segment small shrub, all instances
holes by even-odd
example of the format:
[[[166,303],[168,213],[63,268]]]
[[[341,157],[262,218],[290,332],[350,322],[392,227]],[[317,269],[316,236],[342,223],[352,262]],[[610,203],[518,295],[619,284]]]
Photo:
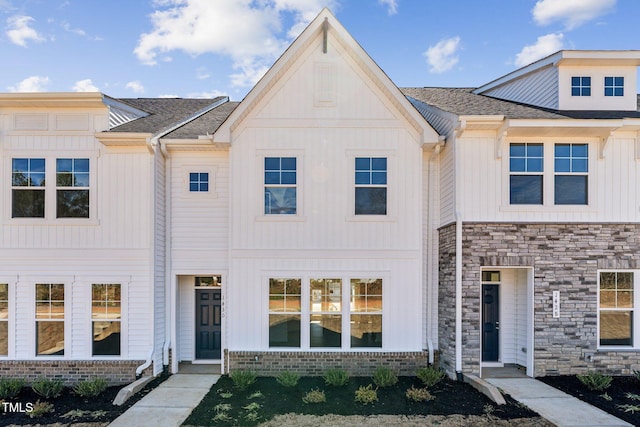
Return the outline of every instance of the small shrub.
[[[231,372],[230,377],[234,383],[235,387],[241,390],[245,390],[256,381],[258,375],[254,372],[249,370],[238,370]]]
[[[278,375],[277,379],[276,379],[279,384],[285,387],[295,387],[297,384],[299,380],[300,376],[296,373],[294,372],[284,371]]]
[[[604,399],[606,401],[611,401],[614,399],[606,392],[603,394],[599,396]]]
[[[75,385],[73,388],[74,393],[83,398],[96,397],[103,393],[107,387],[107,381],[103,378],[95,378],[95,379],[83,381]]]
[[[48,402],[42,402],[38,399],[33,405],[32,411],[28,413],[30,418],[38,418],[47,414],[54,411],[54,405]]]
[[[585,375],[577,375],[578,380],[590,390],[595,391],[601,391],[609,387],[613,379],[610,375],[604,375],[598,372],[590,372]]]
[[[264,398],[264,396],[262,392],[260,391],[255,391],[257,392],[253,392],[252,394],[248,396],[248,399],[257,399]]]
[[[360,386],[355,392],[355,401],[364,405],[378,401],[377,388],[373,390],[373,385],[369,384],[368,386]]]
[[[430,401],[436,398],[429,392],[428,388],[416,388],[412,386],[412,387],[406,390],[405,396],[410,400],[415,402],[419,402]]]
[[[304,403],[321,403],[326,402],[326,397],[324,391],[317,389],[312,389],[312,390],[305,394],[302,399]]]
[[[349,374],[345,370],[341,369],[328,369],[323,376],[326,384],[331,386],[338,387],[344,386],[348,383],[349,379]]]
[[[374,383],[379,387],[387,387],[395,385],[399,381],[396,375],[390,368],[386,367],[378,367],[374,373],[373,378]]]
[[[427,387],[431,387],[441,381],[445,376],[445,372],[439,369],[432,366],[426,366],[428,367],[419,368],[416,375],[423,383]]]
[[[634,370],[633,372],[633,376],[637,379],[636,380],[640,381],[640,370]]]
[[[261,409],[262,407],[262,405],[261,405],[256,402],[253,402],[243,407],[246,411],[253,412],[255,412]]]
[[[43,378],[38,379],[32,383],[32,390],[38,395],[48,399],[55,398],[59,397],[62,392],[63,388],[63,384],[61,380],[54,380]]]
[[[0,399],[11,399],[17,397],[25,383],[24,379],[12,378],[4,378],[0,380]]]
[[[635,414],[635,412],[640,412],[640,406],[638,405],[625,404],[623,405],[616,405],[618,408],[622,410],[626,413],[630,412],[633,414]]]
[[[626,398],[632,400],[636,401],[640,401],[640,395],[635,393],[627,392],[625,395]]]
[[[227,413],[229,412],[219,412],[213,417],[213,421],[218,422],[230,422],[234,419]]]
[[[258,421],[260,419],[260,415],[256,412],[247,412],[244,417],[247,421],[254,422]]]
[[[214,406],[214,411],[217,413],[224,412],[228,412],[232,410],[232,405],[230,404],[225,403],[221,403]]]
[[[221,389],[220,388],[217,392],[220,396],[221,398],[225,399],[229,399],[233,397],[233,393],[229,391]]]

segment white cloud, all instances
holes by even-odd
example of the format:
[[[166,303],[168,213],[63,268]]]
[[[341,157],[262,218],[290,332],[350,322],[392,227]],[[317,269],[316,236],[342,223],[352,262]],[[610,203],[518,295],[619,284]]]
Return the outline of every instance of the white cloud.
[[[49,83],[49,78],[44,76],[32,76],[23,80],[14,86],[11,86],[7,88],[10,92],[42,92],[46,91],[46,87]]]
[[[209,0],[156,0],[153,4],[159,9],[150,15],[153,28],[150,32],[142,34],[134,51],[140,61],[151,66],[158,62],[158,56],[177,50],[195,56],[207,53],[212,53],[229,56],[237,73],[231,78],[236,85],[253,85],[290,42],[317,14],[325,6],[337,5],[337,0],[217,0],[213,2]],[[291,16],[293,23],[287,31],[283,30],[285,16]]]
[[[575,28],[606,13],[616,5],[616,0],[538,0],[532,11],[535,22],[539,25],[548,25],[557,21],[562,22],[565,26],[567,31]]]
[[[516,66],[521,67],[529,64],[556,52],[562,50],[564,34],[560,33],[553,33],[538,37],[536,43],[532,45],[526,46],[516,55],[515,64]]]
[[[23,47],[27,47],[27,42],[30,41],[41,42],[45,40],[36,30],[30,27],[30,25],[35,19],[29,16],[19,15],[8,17],[7,22],[8,29],[6,33],[12,43]]]
[[[211,73],[204,67],[199,67],[196,71],[196,78],[200,80],[203,80],[207,79],[211,77]]]
[[[378,3],[384,6],[386,5],[388,14],[391,15],[397,14],[398,0],[378,0]]]
[[[86,79],[78,81],[77,81],[74,85],[72,89],[74,92],[100,92],[99,88],[97,87],[93,84],[91,79]]]
[[[142,84],[138,81],[132,81],[127,83],[125,87],[131,90],[135,93],[139,93],[138,94],[144,93],[144,88]]]
[[[440,40],[436,45],[429,47],[427,51],[424,54],[430,67],[430,72],[435,73],[443,73],[453,68],[458,63],[459,59],[457,53],[460,47],[461,40],[459,36]]]
[[[78,28],[72,28],[70,24],[67,22],[62,22],[61,25],[64,30],[71,33],[81,36],[86,36],[86,32],[82,29]]]

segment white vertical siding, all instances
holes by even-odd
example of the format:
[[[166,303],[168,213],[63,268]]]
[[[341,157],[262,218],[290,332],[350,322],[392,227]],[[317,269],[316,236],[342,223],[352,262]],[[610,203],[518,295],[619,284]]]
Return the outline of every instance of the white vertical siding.
[[[154,303],[154,346],[155,350],[154,357],[154,376],[162,371],[163,363],[163,353],[164,345],[169,336],[166,332],[167,306],[168,300],[166,293],[166,282],[165,271],[166,257],[165,214],[166,210],[165,203],[165,185],[166,175],[165,160],[160,151],[160,147],[156,144],[155,151],[153,174],[151,180],[155,181],[152,190],[154,194],[153,202],[154,208],[153,223],[149,225],[154,235],[153,246]]]
[[[459,142],[453,139],[443,147],[440,156],[440,226],[445,225],[455,221],[455,176],[454,145]]]
[[[541,69],[493,89],[483,92],[484,95],[507,100],[553,109],[559,109],[558,72],[558,68],[554,66]]]
[[[527,352],[533,352],[534,348],[529,348],[528,338],[529,322],[533,322],[533,318],[529,318],[528,307],[528,271],[525,269],[518,269],[515,276],[516,290],[516,296],[515,301],[516,311],[515,324],[516,322],[515,350],[515,363],[523,366],[527,366]]]

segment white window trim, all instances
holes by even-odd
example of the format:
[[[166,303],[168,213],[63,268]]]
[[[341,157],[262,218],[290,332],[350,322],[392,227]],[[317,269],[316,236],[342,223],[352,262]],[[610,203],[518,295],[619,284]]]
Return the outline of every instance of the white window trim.
[[[393,150],[347,150],[345,151],[347,165],[345,169],[348,170],[349,178],[347,195],[348,199],[347,204],[349,211],[344,219],[349,222],[397,222],[397,207],[398,203],[397,198],[398,193],[397,182],[397,172],[398,168],[397,161],[397,153]],[[355,215],[355,190],[356,186],[355,179],[355,158],[381,158],[383,157],[387,159],[387,183],[385,187],[387,188],[387,211],[386,215]]]
[[[180,179],[181,185],[180,197],[183,199],[209,199],[207,198],[215,199],[218,197],[217,188],[217,178],[218,166],[214,165],[200,164],[185,164],[180,168],[181,180]],[[190,180],[189,173],[209,173],[209,191],[204,191],[190,192]]]
[[[31,341],[32,348],[31,353],[34,360],[64,360],[71,359],[72,347],[72,327],[71,322],[72,316],[70,312],[71,308],[71,296],[72,288],[69,280],[59,280],[60,278],[53,277],[49,278],[41,278],[29,281],[29,285],[31,292],[30,298],[32,330],[33,332]],[[62,284],[64,287],[64,317],[61,321],[64,325],[64,354],[61,356],[37,355],[37,324],[38,320],[36,317],[36,284]],[[42,319],[44,322],[48,319]],[[53,320],[59,322],[61,320]]]
[[[596,174],[598,157],[598,140],[594,138],[559,138],[549,139],[513,138],[506,140],[507,152],[500,160],[502,164],[502,193],[500,211],[505,212],[524,212],[541,213],[545,212],[562,213],[595,213],[597,208],[595,202],[597,198]],[[544,156],[543,165],[543,205],[510,204],[510,156],[507,148],[513,143],[542,143]],[[555,157],[554,150],[555,144],[588,144],[588,170],[587,174],[588,198],[588,205],[558,205],[554,204],[555,169],[554,165]],[[558,173],[562,175],[567,173]]]
[[[78,226],[87,225],[92,226],[99,225],[97,209],[97,160],[100,153],[96,150],[60,151],[35,151],[14,150],[4,153],[4,174],[6,185],[2,187],[3,200],[7,201],[2,212],[5,225],[71,225]],[[45,218],[12,218],[12,162],[13,158],[45,158]],[[89,159],[90,176],[89,191],[89,218],[56,218],[57,201],[56,159],[67,158],[78,159],[85,158]]]
[[[285,149],[274,150],[258,149],[256,152],[256,163],[255,170],[259,171],[255,186],[260,189],[258,200],[256,200],[256,213],[255,220],[259,222],[302,222],[307,220],[304,214],[304,150],[296,149],[289,150]],[[265,170],[264,165],[266,157],[291,157],[296,158],[296,214],[265,214],[264,195],[265,184],[264,180]]]
[[[10,360],[15,358],[15,318],[16,296],[16,290],[17,276],[0,276],[0,283],[8,285],[8,296],[9,300],[8,305],[8,317],[6,321],[8,322],[8,347],[7,355],[0,355],[0,360]]]
[[[596,317],[596,348],[600,351],[640,351],[640,270],[628,269],[597,269],[597,294]],[[632,326],[632,346],[604,346],[600,345],[600,276],[602,272],[633,273],[633,294],[633,306],[634,318]],[[608,309],[604,309],[606,312]]]

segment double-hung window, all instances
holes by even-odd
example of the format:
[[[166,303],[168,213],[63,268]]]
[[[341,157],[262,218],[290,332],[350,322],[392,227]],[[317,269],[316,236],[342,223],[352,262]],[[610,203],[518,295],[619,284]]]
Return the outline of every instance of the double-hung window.
[[[636,345],[634,339],[635,296],[634,285],[634,272],[624,271],[604,271],[599,273],[599,346],[625,346],[632,347]]]
[[[511,143],[510,148],[509,170],[510,172],[510,204],[537,205],[543,205],[543,183],[544,161],[544,147],[542,143]]]
[[[387,215],[387,157],[357,157],[355,160],[355,215]]]
[[[92,340],[92,352],[93,356],[102,355],[116,356],[121,354],[121,284],[92,284],[92,327],[93,331]]]
[[[624,77],[617,77],[609,76],[604,78],[604,96],[609,97],[615,96],[616,97],[620,97],[624,96]]]
[[[57,218],[89,218],[89,188],[90,184],[89,159],[85,158],[58,158],[56,161],[56,180]]]
[[[310,282],[310,347],[341,347],[342,327],[342,279],[312,279]]]
[[[577,77],[575,76],[571,78],[571,96],[591,96],[591,77],[582,76],[584,77]]]
[[[554,182],[554,203],[557,205],[584,205],[588,204],[588,144],[554,144],[555,160],[554,169],[555,173]]]
[[[269,280],[269,347],[300,347],[301,339],[301,328],[302,294],[301,279],[297,278],[289,279],[283,279],[273,278]]]
[[[45,192],[46,164],[44,158],[12,158],[12,218],[45,218]]]
[[[0,356],[8,356],[8,313],[9,303],[8,284],[4,283],[0,283]]]
[[[264,160],[264,214],[269,215],[285,214],[294,215],[297,213],[297,159],[294,157],[266,157]]]
[[[351,290],[351,313],[350,317],[351,335],[351,347],[382,347],[382,279],[350,279]]]
[[[60,356],[64,355],[65,342],[64,325],[65,311],[64,284],[35,284],[35,307],[36,339],[36,355],[41,356]]]

